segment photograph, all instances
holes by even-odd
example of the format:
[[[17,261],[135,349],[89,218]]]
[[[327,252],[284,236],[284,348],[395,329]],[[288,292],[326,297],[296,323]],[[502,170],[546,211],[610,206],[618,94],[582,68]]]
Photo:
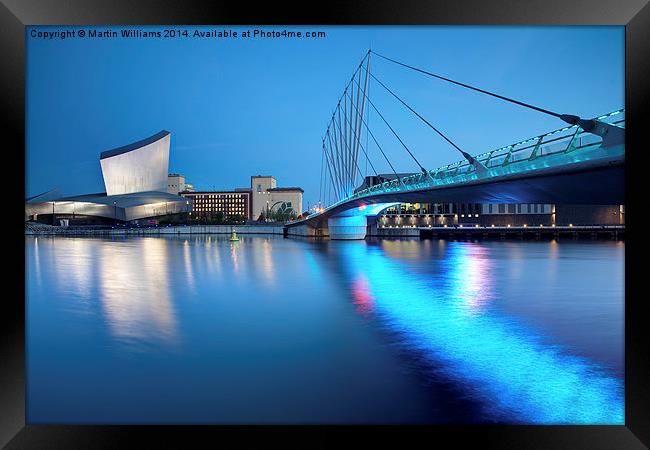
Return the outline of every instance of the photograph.
[[[31,424],[458,424],[624,425],[625,83],[625,28],[614,26],[26,26],[25,233],[26,423]]]

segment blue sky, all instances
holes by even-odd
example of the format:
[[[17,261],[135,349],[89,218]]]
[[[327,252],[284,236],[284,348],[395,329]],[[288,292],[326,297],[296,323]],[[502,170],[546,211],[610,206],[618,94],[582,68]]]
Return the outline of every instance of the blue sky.
[[[304,207],[318,200],[322,137],[339,96],[368,48],[411,65],[558,112],[592,117],[624,107],[624,27],[310,27],[288,27],[290,31],[326,31],[325,39],[245,38],[218,39],[184,38],[40,39],[27,36],[27,120],[26,189],[28,197],[56,187],[68,195],[104,191],[98,153],[151,135],[165,128],[172,133],[170,172],[182,173],[199,189],[227,189],[248,186],[251,174],[275,174],[280,186],[300,186],[305,190]],[[448,84],[375,58],[370,70],[414,108],[469,153],[476,154],[564,126],[558,119]],[[423,165],[430,169],[458,160],[460,155],[374,82],[369,95]],[[372,111],[368,122],[396,168],[401,171],[417,171],[417,167]],[[375,147],[370,147],[371,158],[379,171],[390,171]],[[243,31],[260,27],[200,27]],[[40,30],[59,31],[63,27],[36,27]],[[169,27],[137,27],[148,30],[161,30]],[[192,31],[198,27],[173,27]],[[261,27],[280,31],[285,27]]]

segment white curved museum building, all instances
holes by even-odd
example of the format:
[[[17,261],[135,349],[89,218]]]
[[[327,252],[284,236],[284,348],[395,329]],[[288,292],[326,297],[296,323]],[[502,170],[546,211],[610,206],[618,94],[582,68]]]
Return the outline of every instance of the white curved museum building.
[[[167,183],[171,133],[164,130],[145,139],[111,150],[100,153],[100,164],[106,192],[102,193],[64,197],[48,192],[26,200],[25,220],[54,221],[54,218],[78,221],[96,218],[99,223],[103,218],[122,222],[188,211],[190,206],[185,198],[167,193]]]

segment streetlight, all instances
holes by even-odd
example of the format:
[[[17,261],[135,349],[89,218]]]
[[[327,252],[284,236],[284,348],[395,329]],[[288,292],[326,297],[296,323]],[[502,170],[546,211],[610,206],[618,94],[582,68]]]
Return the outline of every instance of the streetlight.
[[[117,212],[116,207],[116,201],[113,202],[114,206],[114,221],[115,225],[117,225],[116,212]]]
[[[55,203],[53,200],[52,205],[52,225],[55,226]]]

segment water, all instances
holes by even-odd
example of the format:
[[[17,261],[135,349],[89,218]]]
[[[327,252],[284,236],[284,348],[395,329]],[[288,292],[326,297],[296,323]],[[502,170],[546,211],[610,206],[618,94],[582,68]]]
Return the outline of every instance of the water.
[[[624,243],[620,242],[461,242],[429,240],[315,241],[243,236],[232,244],[226,236],[107,238],[26,237],[27,339],[27,419],[29,423],[574,423],[623,424]]]

